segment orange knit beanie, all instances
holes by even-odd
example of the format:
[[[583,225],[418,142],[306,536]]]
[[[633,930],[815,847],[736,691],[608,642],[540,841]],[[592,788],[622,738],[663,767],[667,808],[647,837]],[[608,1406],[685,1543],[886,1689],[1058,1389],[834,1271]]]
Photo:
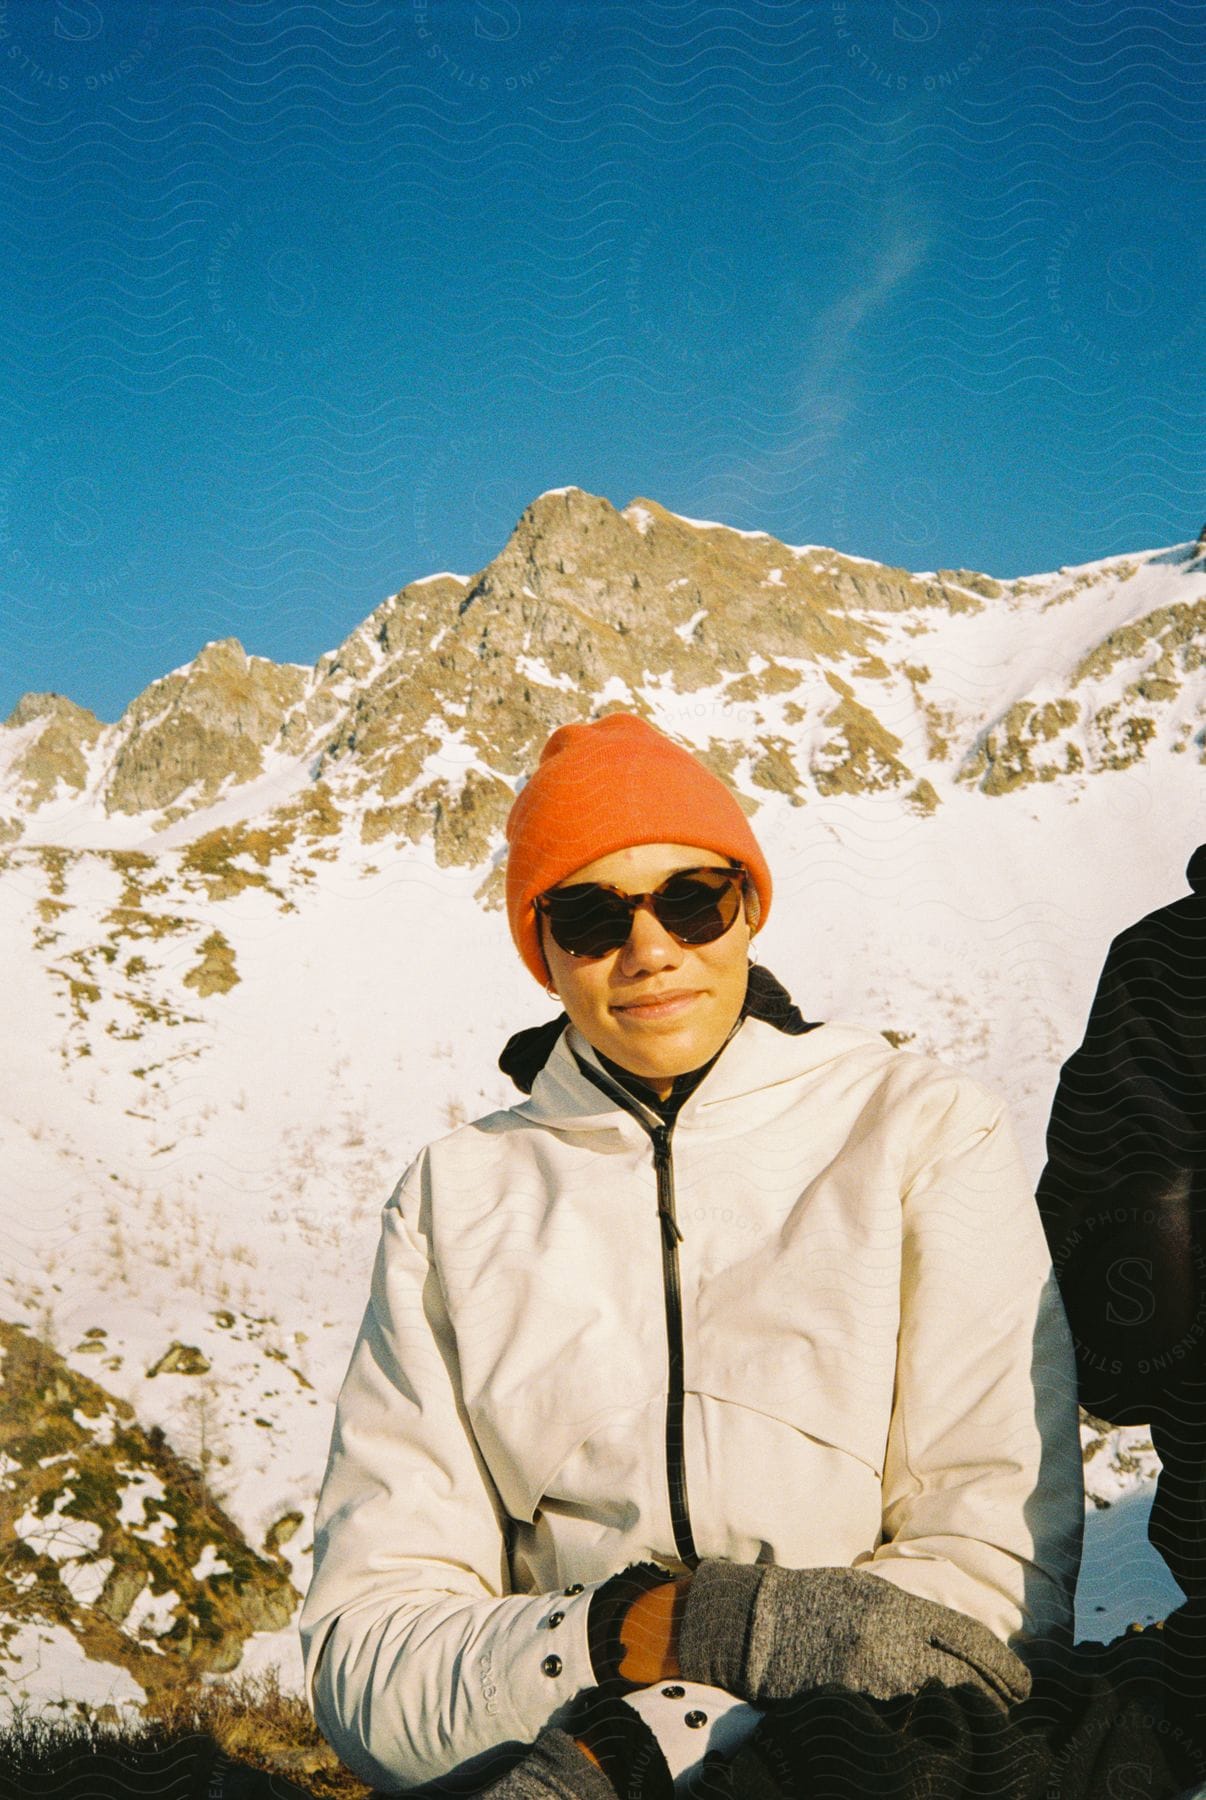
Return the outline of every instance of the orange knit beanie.
[[[543,986],[548,979],[533,902],[536,896],[591,862],[625,848],[648,843],[681,843],[725,855],[747,867],[758,895],[760,929],[769,911],[773,886],[766,861],[732,792],[692,755],[638,716],[616,712],[592,723],[573,723],[557,729],[546,742],[537,768],[515,800],[507,820],[506,902],[511,932],[526,967]]]

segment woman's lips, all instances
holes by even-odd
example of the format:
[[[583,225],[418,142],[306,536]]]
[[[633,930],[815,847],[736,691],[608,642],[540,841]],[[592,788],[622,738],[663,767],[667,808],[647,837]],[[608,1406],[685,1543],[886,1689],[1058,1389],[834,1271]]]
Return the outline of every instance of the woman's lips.
[[[643,1020],[650,1020],[670,1017],[686,1010],[698,997],[698,991],[678,992],[649,1002],[631,1003],[617,1006],[612,1009],[627,1017]]]

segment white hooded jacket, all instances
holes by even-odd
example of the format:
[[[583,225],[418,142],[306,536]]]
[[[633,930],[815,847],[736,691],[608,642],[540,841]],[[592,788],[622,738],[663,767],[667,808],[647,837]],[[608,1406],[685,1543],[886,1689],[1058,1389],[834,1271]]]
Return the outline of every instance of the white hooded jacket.
[[[571,1025],[557,1042],[527,1101],[461,1128],[422,1151],[387,1202],[371,1295],[340,1399],[316,1525],[314,1575],[301,1620],[308,1692],[320,1726],[348,1766],[377,1787],[403,1789],[432,1780],[506,1743],[528,1744],[595,1676],[587,1645],[591,1592],[627,1564],[650,1559],[678,1571],[706,1558],[798,1568],[856,1566],[980,1621],[1015,1648],[1069,1632],[1083,1512],[1072,1349],[1033,1196],[1001,1104],[977,1084],[860,1029],[827,1024],[795,1037],[747,1016],[679,1114],[655,1169],[653,1128],[582,1073],[577,1057],[610,1083],[595,1053]],[[681,1397],[674,1396],[675,1310],[681,1334]]]

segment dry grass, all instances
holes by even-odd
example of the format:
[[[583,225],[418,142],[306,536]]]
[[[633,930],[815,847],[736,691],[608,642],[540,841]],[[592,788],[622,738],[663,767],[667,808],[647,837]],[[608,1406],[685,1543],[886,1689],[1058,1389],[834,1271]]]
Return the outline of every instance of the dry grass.
[[[60,1720],[18,1712],[0,1732],[0,1800],[44,1796],[80,1800],[84,1777],[88,1796],[156,1794],[164,1800],[209,1793],[291,1800],[365,1800],[370,1791],[343,1768],[319,1734],[302,1697],[282,1692],[275,1669],[258,1676],[229,1677],[213,1683],[185,1682],[147,1702],[142,1720],[124,1722],[80,1706],[74,1718]]]
[[[370,1791],[344,1768],[318,1731],[303,1697],[281,1690],[277,1670],[271,1669],[260,1675],[231,1676],[205,1684],[191,1683],[161,1694],[148,1704],[148,1714],[175,1738],[201,1733],[211,1736],[226,1756],[301,1784],[308,1794],[334,1800],[364,1800]]]

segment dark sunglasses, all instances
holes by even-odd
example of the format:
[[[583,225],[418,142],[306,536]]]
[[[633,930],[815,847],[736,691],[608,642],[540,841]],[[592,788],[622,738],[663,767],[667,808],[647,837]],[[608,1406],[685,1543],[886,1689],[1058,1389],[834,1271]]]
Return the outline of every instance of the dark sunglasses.
[[[628,894],[606,883],[590,882],[553,888],[535,897],[536,912],[547,919],[555,943],[574,956],[597,958],[621,948],[629,937],[635,912],[648,903],[660,925],[683,947],[715,942],[731,928],[739,913],[748,877],[741,865],[692,867],[675,872],[648,894]]]

